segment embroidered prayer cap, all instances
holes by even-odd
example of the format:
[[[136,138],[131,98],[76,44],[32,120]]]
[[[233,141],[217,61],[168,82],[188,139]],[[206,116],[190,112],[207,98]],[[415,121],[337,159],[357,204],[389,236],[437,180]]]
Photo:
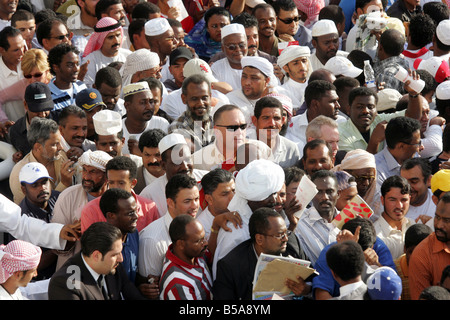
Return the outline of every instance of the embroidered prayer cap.
[[[401,296],[402,290],[402,280],[398,275],[392,268],[385,266],[377,268],[368,278],[367,281],[367,289],[368,294],[372,300],[399,300]]]
[[[355,78],[360,75],[363,71],[362,69],[355,67],[351,61],[345,57],[341,56],[334,56],[328,60],[324,66],[324,68],[332,72],[335,76],[339,76],[341,75],[353,78]]]
[[[336,33],[334,34],[338,34],[337,28],[335,24],[332,20],[324,19],[321,20],[317,21],[314,25],[312,29],[312,37],[317,37],[321,36]]]
[[[441,83],[437,86],[435,95],[436,97],[437,98],[441,100],[450,100],[450,80],[447,80]]]
[[[96,107],[98,106],[102,106],[106,107],[105,103],[103,102],[102,97],[100,93],[97,89],[93,88],[86,88],[78,93],[76,96],[76,105],[86,111],[90,111]]]
[[[431,179],[430,186],[431,184],[431,190],[433,193],[437,190],[442,190],[440,191],[446,192],[450,191],[450,169],[441,169],[434,174]]]
[[[156,36],[160,35],[164,33],[171,28],[171,27],[167,19],[165,18],[159,17],[161,18],[157,18],[151,19],[145,23],[144,27],[146,36]]]
[[[81,166],[86,165],[94,167],[103,171],[106,171],[106,163],[113,158],[110,155],[103,151],[97,150],[96,151],[86,150],[79,159],[78,161]]]
[[[26,88],[24,98],[30,111],[37,113],[45,111],[51,111],[54,107],[54,103],[52,98],[51,91],[47,84],[40,82],[35,82],[30,84]]]
[[[140,92],[144,92],[146,91],[150,92],[150,90],[147,82],[146,81],[142,81],[140,82],[132,83],[128,85],[123,88],[123,97],[136,94]]]
[[[413,66],[417,71],[422,69],[428,71],[435,79],[438,83],[442,83],[450,77],[450,68],[448,63],[444,60],[439,57],[433,56],[428,59],[424,60],[419,58],[415,60]]]
[[[119,133],[122,129],[122,117],[118,112],[107,109],[97,112],[93,117],[93,121],[95,132],[99,135],[113,135]]]
[[[120,22],[119,22],[113,18],[109,17],[104,17],[98,21],[94,28],[94,33],[91,34],[84,50],[83,57],[85,57],[91,53],[100,49],[101,49],[105,39],[108,34],[117,30],[121,30],[121,40],[120,47],[122,46],[123,38],[123,29]]]
[[[274,73],[274,68],[272,63],[271,63],[266,59],[261,57],[253,56],[244,56],[241,60],[241,65],[243,70],[246,67],[251,67],[255,68],[259,70],[266,76],[270,78],[269,88],[270,87],[274,87],[278,85],[278,81]]]
[[[438,25],[436,29],[436,35],[439,40],[445,45],[449,46],[450,44],[450,20],[448,19],[444,19],[446,20],[442,20]]]
[[[273,92],[265,96],[272,97],[273,97],[277,99],[281,102],[284,109],[288,114],[288,117],[292,117],[293,115],[293,108],[292,99],[286,95],[275,92]]]
[[[246,35],[245,31],[245,27],[241,24],[237,23],[233,23],[223,27],[221,30],[221,37],[222,41],[226,36],[233,34],[241,34]]]
[[[175,146],[175,145],[182,144],[187,145],[187,143],[183,135],[182,135],[178,133],[172,133],[163,137],[160,141],[158,145],[158,148],[161,154],[167,150]]]
[[[325,5],[324,0],[294,0],[295,3],[298,9],[303,12],[307,15],[307,19],[304,23],[305,26],[308,27],[317,19],[321,9],[326,6]]]
[[[122,83],[123,87],[124,87],[131,83],[132,76],[137,72],[152,69],[160,66],[160,59],[158,54],[147,49],[138,49],[128,55],[125,62],[120,70],[122,77]]]
[[[207,78],[210,83],[217,82],[219,81],[213,76],[212,71],[208,63],[201,59],[197,58],[194,58],[186,62],[183,69],[183,76],[186,78],[192,75],[198,74],[202,74],[203,75]]]
[[[378,94],[378,102],[376,108],[378,112],[384,111],[390,109],[395,109],[396,107],[397,102],[402,98],[402,94],[396,90],[391,88],[385,88],[385,89],[378,91],[377,96]]]
[[[5,283],[11,275],[12,276],[15,272],[22,271],[26,271],[34,269],[38,266],[41,258],[42,250],[38,247],[28,242],[20,240],[14,240],[5,245],[0,245],[0,284]]]
[[[266,2],[263,0],[245,0],[245,5],[246,5],[251,8],[254,8],[256,5],[261,4]]]
[[[282,50],[277,60],[277,64],[282,68],[291,61],[300,57],[310,57],[311,53],[310,47],[304,46],[295,45],[291,45]]]
[[[45,178],[52,179],[49,174],[48,171],[44,165],[38,162],[32,162],[28,163],[22,167],[19,173],[19,181],[22,183],[32,184],[36,182],[38,180],[42,178]]]

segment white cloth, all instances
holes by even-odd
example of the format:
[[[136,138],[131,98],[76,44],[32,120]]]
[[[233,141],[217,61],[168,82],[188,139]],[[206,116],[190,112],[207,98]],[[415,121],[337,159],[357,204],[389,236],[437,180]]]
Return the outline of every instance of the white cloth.
[[[428,127],[424,134],[424,138],[420,140],[422,141],[423,150],[419,153],[422,158],[430,158],[438,155],[442,152],[443,148],[443,143],[442,139],[443,131],[441,127],[437,125],[433,125]]]
[[[85,76],[84,81],[87,87],[92,88],[92,86],[95,81],[95,77],[97,72],[101,69],[107,66],[113,62],[121,62],[125,63],[127,57],[131,52],[129,49],[120,48],[118,54],[113,57],[107,57],[102,54],[101,50],[97,50],[93,52],[88,55],[82,60],[82,64],[86,63],[89,59],[90,62],[88,66],[88,69]]]
[[[410,203],[409,209],[406,215],[406,217],[414,221],[421,215],[425,215],[430,216],[434,218],[436,210],[436,206],[433,201],[432,198],[432,194],[433,196],[431,189],[428,189],[427,194],[427,198],[425,202],[422,205],[418,206],[412,206]]]
[[[237,106],[240,108],[244,115],[246,123],[253,127],[251,118],[254,114],[254,110],[256,102],[260,99],[251,100],[246,97],[243,93],[242,89],[239,86],[239,89],[234,90],[230,92],[226,95],[229,100],[229,103]],[[221,106],[217,105],[214,111],[218,109]]]
[[[57,223],[46,223],[45,221],[29,217],[29,216],[21,214],[21,208],[0,193],[0,231],[9,233],[15,238],[32,243],[38,246],[60,250],[64,248],[67,241],[60,238],[60,232],[64,225]]]
[[[11,294],[4,289],[3,286],[0,285],[0,300],[27,300],[22,295],[20,288],[19,288],[12,294]]]
[[[0,56],[0,90],[6,89],[8,87],[12,84],[17,82],[23,79],[23,74],[20,62],[17,67],[17,71],[10,70],[4,63],[2,58]],[[1,106],[9,120],[14,121],[18,120],[25,115],[25,110],[23,100],[16,100],[3,103]]]
[[[171,239],[168,230],[173,219],[171,215],[167,212],[160,218],[151,223],[139,233],[139,247],[138,266],[139,274],[145,278],[149,275],[160,276],[164,262],[165,255],[171,242]]]
[[[315,51],[311,56],[310,59],[311,64],[313,71],[324,68],[324,64],[322,64],[320,60],[317,58],[316,53]],[[347,57],[349,53],[344,51],[338,50],[336,54],[336,55],[341,56]]]
[[[128,141],[131,136],[135,137],[138,142],[140,137],[145,131],[147,131],[153,129],[160,129],[166,133],[167,134],[168,133],[169,123],[167,120],[161,117],[157,116],[152,116],[151,120],[148,121],[146,127],[144,131],[140,133],[134,133],[130,134],[127,127],[125,123],[125,119],[123,119],[123,137],[125,138],[125,142],[122,149],[122,153],[125,154],[130,154],[130,152],[128,148]]]
[[[280,86],[287,91],[286,95],[288,95],[293,101],[293,105],[294,110],[300,108],[304,101],[304,93],[306,88],[308,84],[308,81],[304,82],[306,83],[301,83],[296,81],[289,78],[288,79],[288,80]],[[297,106],[294,102],[294,101],[298,101]]]
[[[234,90],[241,88],[241,83],[242,69],[233,69],[230,65],[228,59],[225,57],[215,62],[211,65],[212,75],[220,82],[225,82],[229,84]]]
[[[211,233],[211,229],[213,222],[214,218],[215,218],[209,210],[209,207],[206,207],[199,215],[198,213],[195,219],[201,223],[204,229],[205,233],[205,239],[208,241]]]
[[[381,239],[386,245],[390,251],[393,259],[395,260],[401,256],[404,252],[404,245],[405,233],[408,228],[416,222],[408,218],[405,218],[402,223],[402,229],[400,230],[395,229],[390,226],[382,215],[378,220],[374,222],[374,225],[377,237]]]

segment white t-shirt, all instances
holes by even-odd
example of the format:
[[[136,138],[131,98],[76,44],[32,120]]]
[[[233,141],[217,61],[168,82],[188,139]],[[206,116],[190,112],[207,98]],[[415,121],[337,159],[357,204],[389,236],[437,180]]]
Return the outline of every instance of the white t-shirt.
[[[410,205],[409,209],[406,215],[406,217],[407,217],[415,221],[418,216],[419,218],[419,215],[425,215],[433,217],[435,216],[436,209],[436,205],[434,203],[432,199],[432,191],[428,188],[428,193],[426,201],[421,205],[419,206],[414,206]]]

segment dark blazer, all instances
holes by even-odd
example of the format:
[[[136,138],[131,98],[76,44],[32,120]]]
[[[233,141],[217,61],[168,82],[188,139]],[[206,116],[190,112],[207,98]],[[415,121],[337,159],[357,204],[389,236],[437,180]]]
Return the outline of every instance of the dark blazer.
[[[49,300],[104,300],[102,293],[96,282],[82,260],[80,252],[67,261],[52,277],[49,284],[48,293]],[[135,285],[130,282],[123,268],[122,264],[119,264],[114,275],[110,274],[105,276],[105,280],[108,288],[108,294],[111,300],[145,300]]]
[[[140,194],[142,190],[146,187],[146,183],[145,181],[144,174],[143,170],[146,170],[142,164],[141,166],[137,168],[137,173],[136,180],[137,178],[137,183],[133,189],[136,194]]]

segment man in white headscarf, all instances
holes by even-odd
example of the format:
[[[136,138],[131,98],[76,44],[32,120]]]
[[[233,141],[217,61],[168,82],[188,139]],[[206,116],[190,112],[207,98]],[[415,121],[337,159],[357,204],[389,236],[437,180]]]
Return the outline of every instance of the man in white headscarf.
[[[285,76],[282,88],[286,89],[288,95],[293,101],[298,100],[298,108],[304,101],[304,92],[307,85],[309,77],[312,72],[312,67],[309,58],[311,54],[309,47],[304,46],[292,45],[282,51],[278,58],[277,63],[282,70]]]
[[[13,240],[6,245],[0,245],[0,300],[24,300],[19,287],[26,287],[33,277],[37,276],[37,268],[39,264],[42,252],[40,248],[30,243],[19,240]]]
[[[276,202],[276,198],[277,194],[283,186],[285,177],[283,169],[278,165],[269,160],[259,159],[251,162],[243,169],[238,172],[235,181],[235,194],[227,207],[231,212],[237,211],[242,219],[242,224],[241,228],[236,228],[229,222],[228,226],[233,232],[227,232],[221,229],[218,233],[217,240],[217,245],[214,256],[213,267],[213,277],[216,277],[217,262],[224,257],[235,247],[244,241],[250,238],[248,227],[249,220],[253,212],[257,209],[263,207],[273,208]],[[218,232],[212,230],[210,232]]]

